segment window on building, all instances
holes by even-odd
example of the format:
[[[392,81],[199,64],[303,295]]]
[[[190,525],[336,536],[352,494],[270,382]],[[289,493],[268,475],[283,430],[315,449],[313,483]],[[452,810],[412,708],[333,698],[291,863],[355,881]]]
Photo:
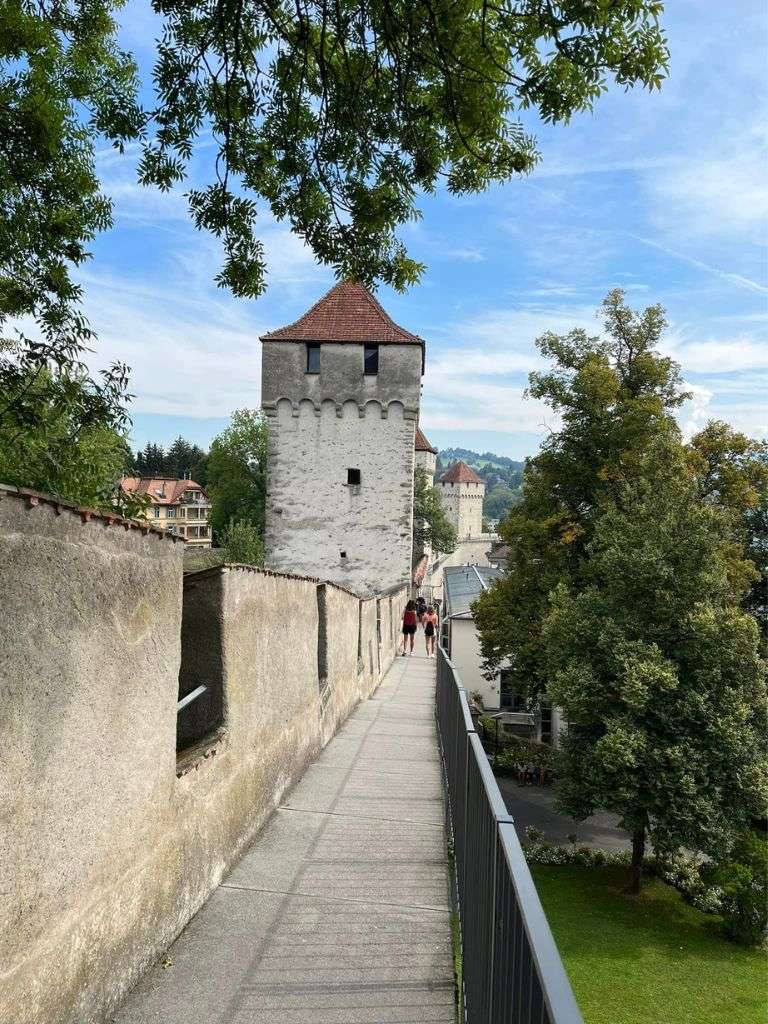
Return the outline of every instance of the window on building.
[[[155,505],[153,508],[153,512],[154,518],[159,518],[160,516],[160,506]]]
[[[306,373],[320,374],[320,345],[315,343],[308,343],[306,347]]]
[[[379,345],[364,345],[364,375],[377,375],[379,371]]]
[[[347,484],[353,486],[359,486],[361,483],[361,470],[357,468],[347,468]]]
[[[500,706],[503,710],[507,710],[513,712],[524,712],[528,710],[526,698],[522,697],[515,689],[512,680],[510,672],[502,670],[500,674]]]

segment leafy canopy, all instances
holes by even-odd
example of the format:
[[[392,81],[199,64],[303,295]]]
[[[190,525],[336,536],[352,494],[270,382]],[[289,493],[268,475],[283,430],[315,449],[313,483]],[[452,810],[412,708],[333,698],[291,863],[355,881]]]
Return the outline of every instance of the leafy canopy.
[[[262,566],[264,561],[264,551],[262,535],[258,527],[249,521],[233,519],[229,523],[222,536],[222,544],[225,562],[232,564]]]
[[[130,465],[131,455],[126,437],[109,417],[104,417],[101,401],[94,395],[86,380],[70,375],[51,378],[47,371],[29,375],[26,385],[32,400],[38,400],[40,413],[34,425],[17,431],[7,444],[0,444],[0,482],[58,495],[78,505],[122,513],[130,516],[143,513],[145,502],[120,491],[119,481]]]
[[[453,194],[473,193],[532,168],[537,158],[535,144],[517,119],[518,111],[533,107],[545,122],[567,122],[574,112],[590,109],[611,78],[623,86],[659,87],[666,71],[667,47],[658,23],[663,4],[649,0],[543,2],[535,0],[490,4],[481,0],[372,0],[268,0],[252,4],[208,4],[195,0],[154,0],[165,24],[154,75],[159,100],[141,168],[142,180],[165,187],[182,180],[196,140],[211,131],[216,145],[216,178],[208,187],[188,193],[194,221],[223,239],[226,256],[220,279],[237,294],[258,295],[265,284],[264,253],[256,235],[257,207],[251,196],[263,198],[276,219],[287,219],[322,261],[367,284],[379,279],[401,288],[417,280],[422,268],[408,257],[395,229],[417,215],[416,193],[434,191],[441,179]]]
[[[414,474],[413,546],[415,556],[420,555],[428,545],[436,552],[449,553],[454,552],[456,545],[456,531],[447,518],[437,488],[429,486],[428,476],[422,466],[416,466]]]
[[[207,459],[208,491],[212,506],[209,518],[216,543],[223,543],[227,529],[234,522],[249,524],[254,527],[259,536],[263,536],[266,486],[266,460],[267,426],[261,412],[244,409],[233,412],[231,425],[213,439]]]
[[[766,666],[760,659],[756,621],[739,607],[730,564],[728,518],[720,508],[703,501],[681,445],[663,440],[655,441],[639,463],[637,475],[602,497],[579,585],[561,583],[552,596],[541,630],[550,699],[563,709],[569,724],[559,761],[561,809],[580,819],[600,809],[618,813],[623,826],[643,841],[647,832],[658,854],[672,853],[683,847],[719,858],[728,852],[752,818],[761,816],[768,801],[768,747],[766,741]]]
[[[621,290],[610,291],[603,304],[605,337],[591,337],[578,328],[565,335],[546,333],[536,344],[553,365],[551,371],[531,374],[529,393],[550,405],[562,418],[562,428],[544,440],[539,454],[526,464],[522,501],[511,509],[498,531],[510,550],[505,577],[479,599],[475,607],[483,657],[488,671],[509,666],[512,684],[519,693],[544,690],[547,678],[540,632],[550,592],[562,582],[578,581],[584,569],[587,545],[591,542],[600,500],[620,482],[636,473],[645,452],[655,439],[679,440],[679,432],[671,412],[686,398],[677,365],[656,352],[666,324],[662,309],[655,305],[638,314],[626,306]]]

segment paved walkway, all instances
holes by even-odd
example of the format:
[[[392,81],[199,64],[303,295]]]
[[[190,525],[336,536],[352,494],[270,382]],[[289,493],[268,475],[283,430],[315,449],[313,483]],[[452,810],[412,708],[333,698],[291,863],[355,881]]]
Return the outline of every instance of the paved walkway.
[[[517,833],[521,841],[525,840],[525,829],[531,825],[541,830],[549,841],[558,844],[568,844],[570,835],[576,835],[578,844],[606,850],[623,850],[632,848],[627,832],[618,827],[619,816],[607,813],[600,813],[579,822],[555,810],[556,786],[521,786],[513,777],[498,777],[497,781],[509,813],[513,816]]]
[[[169,966],[155,967],[135,989],[115,1021],[125,1024],[455,1024],[442,788],[433,714],[435,661],[420,657],[398,658],[372,699],[360,705],[279,808],[251,848],[169,950]]]

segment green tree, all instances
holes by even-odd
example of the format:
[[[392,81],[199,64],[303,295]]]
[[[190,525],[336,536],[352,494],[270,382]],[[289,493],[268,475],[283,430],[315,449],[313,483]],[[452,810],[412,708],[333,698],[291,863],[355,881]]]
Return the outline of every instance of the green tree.
[[[456,546],[456,531],[446,517],[437,488],[429,486],[427,474],[422,467],[416,467],[414,474],[414,498],[413,543],[414,556],[423,553],[425,547],[430,545],[435,552],[452,553]]]
[[[684,399],[678,365],[655,352],[666,324],[661,308],[653,305],[640,314],[628,308],[619,289],[608,294],[603,305],[606,338],[592,337],[578,329],[566,335],[546,334],[536,342],[543,355],[553,361],[551,371],[531,374],[529,393],[550,405],[562,417],[562,428],[544,440],[539,454],[526,463],[522,501],[511,509],[498,530],[509,550],[507,571],[502,579],[480,597],[474,607],[485,665],[489,672],[508,667],[517,692],[534,694],[546,689],[547,673],[541,630],[549,608],[549,593],[562,583],[578,586],[585,567],[601,500],[614,491],[618,481],[631,480],[650,445],[657,439],[680,440],[672,412]]]
[[[133,466],[136,475],[144,477],[158,477],[166,475],[166,455],[162,446],[147,441],[142,451],[137,451]]]
[[[703,501],[681,445],[664,438],[653,442],[625,482],[601,498],[580,578],[557,587],[543,624],[542,641],[552,701],[563,709],[569,724],[559,763],[559,806],[579,819],[603,809],[617,813],[633,840],[633,891],[639,892],[646,836],[661,855],[689,847],[718,860],[727,854],[752,818],[763,814],[768,798],[768,759],[765,730],[767,705],[765,666],[759,658],[757,623],[739,607],[740,593],[734,590],[728,518],[718,507]]]
[[[764,648],[768,642],[768,444],[753,440],[720,421],[712,421],[692,439],[688,451],[688,460],[697,477],[699,492],[704,499],[720,508],[730,517],[731,537],[737,554],[743,548],[755,568],[751,584],[745,591],[743,602],[745,607],[758,621]]]
[[[60,374],[54,382],[46,370],[31,375],[26,388],[38,401],[38,415],[35,422],[9,436],[0,432],[0,482],[27,487],[57,495],[76,504],[99,509],[118,510],[130,516],[142,512],[143,503],[121,492],[118,486],[120,478],[130,467],[131,456],[126,437],[116,426],[111,416],[105,414],[100,400],[94,396],[87,379]]]
[[[0,324],[6,345],[0,344],[0,444],[8,444],[18,432],[47,423],[51,404],[61,405],[71,391],[71,381],[86,379],[81,356],[94,338],[79,308],[81,288],[72,281],[71,270],[88,259],[88,243],[111,224],[111,204],[101,192],[94,170],[94,141],[103,134],[118,147],[139,135],[144,119],[135,101],[137,82],[134,62],[115,45],[114,0],[61,0],[32,4],[22,0],[0,1]],[[104,406],[104,418],[124,418],[126,368],[117,364],[102,377],[86,381],[90,402]],[[27,321],[35,325],[28,333],[19,327]],[[74,394],[74,406],[82,406],[82,395]]]
[[[200,447],[187,441],[180,436],[172,444],[165,456],[166,475],[178,478],[190,478],[204,487],[207,479],[207,455]]]
[[[207,461],[208,491],[212,505],[210,520],[214,537],[218,542],[222,542],[229,524],[234,521],[251,524],[263,537],[266,484],[266,458],[267,424],[261,412],[244,409],[233,412],[231,425],[212,441]]]
[[[263,566],[264,556],[264,550],[262,536],[256,525],[249,521],[233,519],[229,522],[222,536],[222,544],[225,563],[259,566]]]

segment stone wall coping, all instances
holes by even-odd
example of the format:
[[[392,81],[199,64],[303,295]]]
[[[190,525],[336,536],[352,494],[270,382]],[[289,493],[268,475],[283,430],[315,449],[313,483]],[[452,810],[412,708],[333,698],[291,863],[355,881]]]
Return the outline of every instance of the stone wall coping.
[[[138,530],[145,534],[151,533],[160,538],[185,545],[185,539],[165,531],[145,520],[129,519],[119,515],[77,505],[64,499],[59,496],[22,487],[0,483],[0,500],[6,497],[13,497],[26,502],[26,506],[29,510],[41,504],[52,506],[58,516],[64,511],[79,515],[83,524],[93,519],[103,521],[109,526],[116,525],[128,530]]]
[[[379,596],[385,596],[408,587],[408,582],[399,583],[376,594],[362,595],[334,582],[315,577],[275,570],[265,567],[260,567],[238,563],[223,563],[223,564],[199,570],[184,572],[184,582],[190,582],[202,578],[233,570],[256,573],[261,575],[279,578],[297,580],[330,587],[349,595],[360,601],[372,600]]]

